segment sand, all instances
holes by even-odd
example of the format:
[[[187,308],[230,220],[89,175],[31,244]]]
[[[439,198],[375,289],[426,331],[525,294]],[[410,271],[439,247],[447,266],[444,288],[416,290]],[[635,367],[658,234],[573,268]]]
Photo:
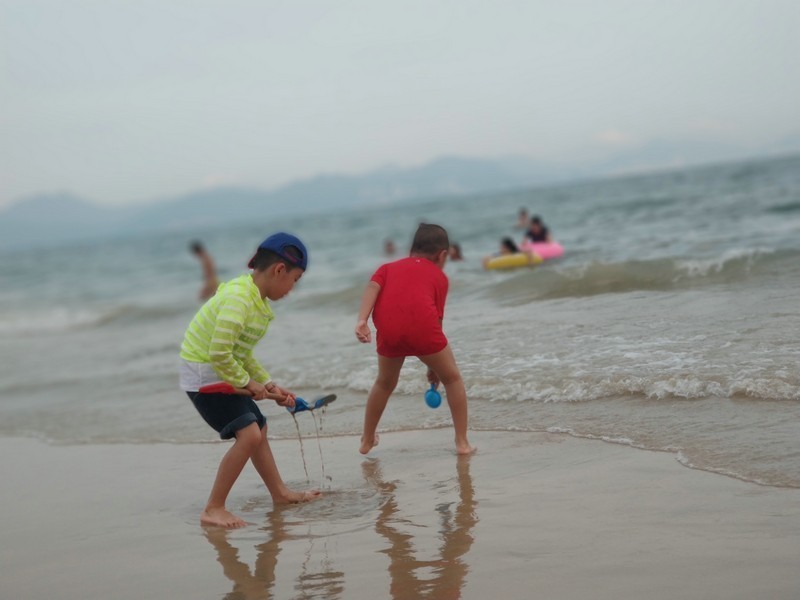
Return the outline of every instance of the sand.
[[[471,441],[480,448],[477,455],[461,460],[452,453],[452,430],[385,433],[371,460],[358,455],[355,437],[323,438],[324,479],[316,439],[304,439],[311,484],[306,481],[296,439],[272,442],[284,478],[297,488],[323,487],[327,493],[318,503],[275,509],[250,466],[231,493],[229,507],[253,524],[232,532],[199,526],[198,517],[225,444],[52,446],[32,439],[0,439],[0,506],[0,599],[273,598],[380,599],[384,598],[559,599],[694,598],[794,600],[800,596],[800,490],[764,487],[684,467],[672,455],[550,434],[471,432]]]

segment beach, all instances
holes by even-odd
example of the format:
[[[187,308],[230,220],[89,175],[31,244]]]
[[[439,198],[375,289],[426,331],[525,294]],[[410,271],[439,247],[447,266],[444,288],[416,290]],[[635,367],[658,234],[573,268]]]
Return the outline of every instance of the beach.
[[[285,480],[296,488],[323,487],[324,498],[309,504],[275,508],[253,469],[248,466],[230,496],[229,507],[251,523],[239,531],[200,527],[198,517],[226,443],[50,445],[33,439],[0,438],[0,450],[6,458],[0,465],[3,544],[0,559],[0,595],[4,598],[117,599],[162,598],[541,598],[646,598],[795,599],[800,593],[797,559],[800,554],[800,490],[768,487],[684,467],[670,453],[641,451],[623,446],[547,433],[471,432],[477,454],[459,459],[452,452],[452,428],[384,433],[369,459],[358,454],[356,437],[303,438],[310,483],[305,477],[297,439],[271,442]]]
[[[794,156],[466,197],[453,197],[215,227],[204,231],[94,240],[47,250],[35,247],[4,253],[0,265],[0,514],[0,599],[265,598],[381,599],[386,598],[797,599],[800,595],[800,371],[800,259],[800,157]],[[186,243],[200,238],[215,258],[221,281],[239,276],[263,236],[279,229],[296,233],[308,244],[310,267],[289,297],[273,303],[276,318],[254,353],[276,382],[310,401],[332,392],[338,399],[324,410],[292,416],[272,402],[261,403],[283,479],[296,489],[321,488],[325,496],[315,503],[275,509],[253,469],[248,466],[231,493],[228,507],[251,524],[234,532],[202,528],[198,521],[226,443],[221,443],[178,387],[179,348],[187,326],[197,311],[200,274]],[[456,459],[450,412],[425,406],[426,372],[419,360],[408,359],[378,428],[383,441],[365,460],[357,451],[366,399],[377,373],[376,346],[358,343],[352,331],[364,287],[379,264],[406,255],[408,238],[421,221],[443,224],[466,258],[445,265],[449,289],[443,325],[468,391],[470,440],[479,450],[470,459]],[[504,235],[521,236],[512,226],[520,206],[542,215],[566,254],[531,269],[487,273],[480,264]],[[385,239],[396,241],[397,256],[381,255]]]

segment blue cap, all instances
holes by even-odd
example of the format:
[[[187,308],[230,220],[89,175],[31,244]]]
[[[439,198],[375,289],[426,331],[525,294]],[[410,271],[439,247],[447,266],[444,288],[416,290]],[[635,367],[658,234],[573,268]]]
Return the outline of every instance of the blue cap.
[[[305,246],[300,239],[290,233],[280,232],[269,236],[259,245],[259,249],[263,249],[268,250],[276,254],[291,264],[305,270],[307,269],[308,259],[308,254]],[[299,250],[301,255],[298,259],[286,252],[287,247],[293,246]],[[254,268],[255,255],[248,263],[248,268]]]

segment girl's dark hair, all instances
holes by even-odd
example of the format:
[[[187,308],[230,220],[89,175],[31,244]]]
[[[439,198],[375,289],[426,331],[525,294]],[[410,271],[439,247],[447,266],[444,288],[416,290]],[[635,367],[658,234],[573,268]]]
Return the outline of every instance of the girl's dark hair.
[[[259,248],[253,258],[253,270],[262,271],[277,263],[283,263],[287,268],[288,271],[299,267],[280,255],[270,250]],[[298,260],[302,259],[303,254],[301,250],[295,246],[289,245],[284,248],[284,252],[291,258]]]
[[[439,225],[422,223],[418,227],[414,236],[411,248],[411,253],[421,255],[429,258],[433,258],[443,250],[448,250],[450,246],[448,235],[445,229]]]
[[[511,238],[507,237],[503,238],[501,242],[502,246],[509,250],[510,252],[515,253],[519,252],[518,248],[514,241]]]

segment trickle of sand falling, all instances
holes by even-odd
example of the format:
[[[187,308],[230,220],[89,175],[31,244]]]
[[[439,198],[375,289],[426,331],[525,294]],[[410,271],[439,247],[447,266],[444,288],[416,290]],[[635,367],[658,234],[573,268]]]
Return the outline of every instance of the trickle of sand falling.
[[[305,473],[306,474],[307,482],[310,482],[310,479],[304,454],[304,448],[302,438],[299,427],[296,417],[295,413],[292,413],[292,418],[293,418],[298,435],[299,445],[300,443],[301,455],[302,459]]]
[[[316,435],[321,464],[323,483],[326,479],[323,455],[321,447],[320,434],[321,425],[322,421],[322,416],[321,414],[319,426],[316,417],[314,411],[310,411],[315,425]]]

